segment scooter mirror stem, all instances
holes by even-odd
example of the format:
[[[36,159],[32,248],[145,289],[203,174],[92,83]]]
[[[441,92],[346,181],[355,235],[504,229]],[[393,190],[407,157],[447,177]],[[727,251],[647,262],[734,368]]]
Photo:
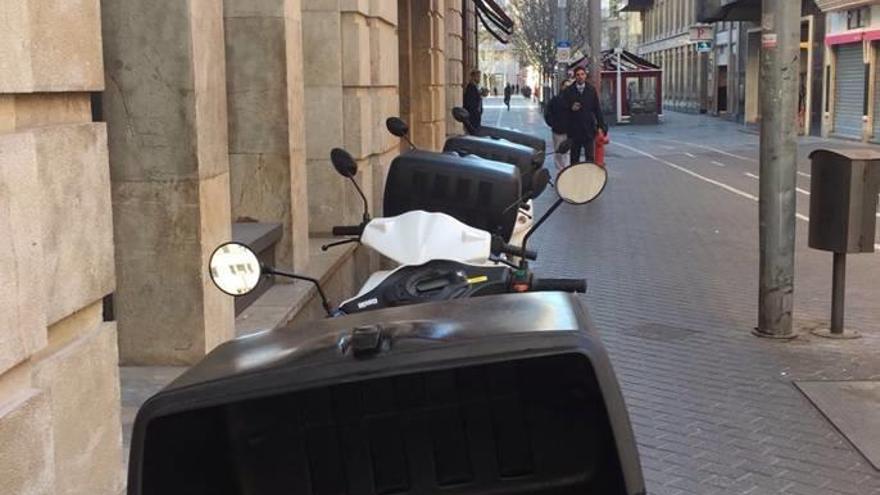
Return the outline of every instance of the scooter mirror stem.
[[[318,280],[313,278],[279,270],[264,264],[261,267],[263,274],[276,275],[298,280],[310,282],[315,286],[319,295],[323,307],[328,316],[332,316],[331,308],[328,300]]]
[[[364,211],[362,218],[365,224],[370,221],[369,209],[368,202],[365,196],[360,187],[352,176],[348,179],[350,179],[355,188],[362,199],[363,203]]]
[[[561,198],[556,200],[551,207],[547,211],[533,226],[525,235],[523,238],[521,246],[522,250],[525,251],[527,247],[527,243],[532,234],[547,220],[564,201]],[[520,268],[525,269],[527,268],[527,260],[523,257],[520,262]]]

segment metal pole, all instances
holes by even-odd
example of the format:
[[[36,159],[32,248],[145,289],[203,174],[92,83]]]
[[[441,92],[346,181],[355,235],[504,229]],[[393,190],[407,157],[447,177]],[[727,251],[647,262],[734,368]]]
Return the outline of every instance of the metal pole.
[[[617,96],[616,100],[617,112],[616,111],[617,122],[620,122],[622,119],[622,87],[621,64],[622,48],[618,47],[616,51],[617,51],[617,73],[616,90]]]
[[[601,99],[601,70],[602,66],[601,55],[601,0],[587,0],[589,3],[589,33],[592,68],[590,75],[592,82]]]
[[[557,34],[557,42],[569,40],[568,39],[567,0],[558,0],[557,5],[557,22],[556,26]],[[557,61],[556,69],[557,79],[554,85],[554,94],[559,91],[559,86],[564,79],[566,78],[567,74],[566,68],[567,64],[563,64]]]
[[[762,0],[762,43],[760,71],[762,120],[760,132],[760,176],[759,233],[760,255],[758,325],[755,333],[760,336],[779,338],[793,338],[792,317],[794,282],[794,269],[796,196],[795,191],[797,150],[796,127],[798,88],[801,2],[789,1]]]
[[[844,323],[844,309],[845,289],[846,267],[846,253],[839,253],[835,252],[833,255],[833,270],[832,293],[831,318],[831,323],[830,334],[839,335],[843,333]]]

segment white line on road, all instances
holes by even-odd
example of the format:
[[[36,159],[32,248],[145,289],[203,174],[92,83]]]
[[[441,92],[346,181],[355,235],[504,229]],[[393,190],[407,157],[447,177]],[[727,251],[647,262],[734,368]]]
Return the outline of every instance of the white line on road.
[[[678,144],[682,144],[703,149],[715,152],[723,155],[742,160],[751,162],[758,163],[759,160],[748,157],[728,152],[715,147],[705,145],[701,144],[682,141],[672,140],[664,140],[670,142],[674,142]]]
[[[756,175],[746,171],[745,176],[758,180],[759,180],[759,176]]]
[[[811,175],[809,174],[798,171],[797,174],[803,177],[807,178],[811,178]]]
[[[716,161],[711,161],[711,165],[712,164],[719,167],[725,167],[727,166],[723,163]]]
[[[738,195],[752,200],[758,202],[758,197],[713,179],[704,176],[691,170],[633,147],[619,142],[614,142],[611,144],[616,145],[649,158],[711,184]],[[796,213],[796,218],[809,223],[809,217],[800,213]],[[746,175],[757,179],[759,177],[746,172]],[[875,249],[880,250],[880,244],[875,244]]]
[[[691,158],[696,158],[696,156],[695,155],[688,152],[684,152],[685,155]]]
[[[796,191],[807,196],[810,196],[810,192],[798,187],[795,187]],[[758,180],[760,180],[759,176],[756,175],[748,172],[744,174],[748,177]]]

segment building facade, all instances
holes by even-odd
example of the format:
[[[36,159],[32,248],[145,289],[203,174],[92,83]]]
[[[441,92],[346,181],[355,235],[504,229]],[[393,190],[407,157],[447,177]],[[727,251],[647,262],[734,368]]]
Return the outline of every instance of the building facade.
[[[686,112],[705,112],[711,102],[707,100],[708,56],[697,52],[696,46],[690,42],[690,27],[696,23],[697,0],[631,0],[622,7],[624,11],[641,12],[642,32],[642,39],[636,52],[640,56],[661,67],[663,71],[662,88],[664,109]]]
[[[333,300],[349,294],[378,261],[353,249],[325,255],[319,248],[333,225],[360,221],[360,200],[329,164],[329,149],[343,146],[358,160],[358,175],[375,215],[380,214],[385,173],[401,144],[384,129],[385,118],[400,114],[410,123],[412,140],[420,147],[439,150],[447,134],[461,132],[448,111],[461,102],[464,76],[477,62],[474,0],[261,0],[113,0],[0,2],[0,237],[0,264],[5,270],[0,312],[0,492],[18,494],[118,495],[124,487],[118,365],[188,365],[235,334],[235,303],[211,285],[206,265],[215,246],[267,225],[279,234],[267,249],[277,265],[322,279]],[[314,290],[296,287],[283,294],[298,295],[301,302],[281,301],[292,318],[321,312]]]
[[[876,1],[816,1],[817,5],[824,10],[826,31],[824,40],[825,70],[826,75],[822,89],[822,136],[831,136],[861,141],[880,142],[880,86],[877,79],[880,74],[880,2]]]
[[[642,27],[641,16],[638,12],[622,11],[623,5],[623,0],[604,0],[602,6],[602,49],[609,49],[620,48],[635,53],[641,43],[642,35]]]

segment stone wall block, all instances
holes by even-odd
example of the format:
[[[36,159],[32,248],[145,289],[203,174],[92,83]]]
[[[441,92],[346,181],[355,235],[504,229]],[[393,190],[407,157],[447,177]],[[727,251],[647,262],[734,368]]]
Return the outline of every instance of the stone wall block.
[[[33,93],[25,94],[10,95],[14,103],[13,113],[15,129],[21,130],[50,125],[75,124],[91,122],[92,117],[90,97],[88,93]]]
[[[341,15],[342,53],[342,83],[346,86],[366,86],[370,84],[371,74],[371,53],[370,30],[367,23],[368,19],[359,13],[350,13],[346,12]]]
[[[199,231],[201,248],[198,266],[190,266],[199,278],[200,284],[197,295],[202,298],[203,306],[201,329],[204,336],[204,348],[199,351],[204,355],[222,343],[235,337],[234,320],[234,301],[226,294],[219,291],[210,279],[208,267],[211,255],[219,245],[231,239],[230,203],[230,188],[229,173],[224,173],[211,178],[199,181],[199,200],[200,226]]]
[[[51,429],[54,440],[56,495],[116,495],[124,488],[124,474],[121,468],[122,444],[119,401],[120,395],[115,323],[98,321],[90,323],[93,328],[78,330],[80,337],[54,354],[40,361],[34,371],[34,384],[45,392],[49,398],[52,422]]]
[[[119,331],[120,354],[126,364],[166,364],[171,365],[192,364],[205,354],[203,272],[207,273],[207,267],[201,266],[199,181],[189,180],[161,182],[113,182],[114,237],[125,240],[125,257],[117,256],[117,289],[114,308],[120,328],[131,327],[131,331]],[[214,205],[219,215],[223,205]],[[148,321],[150,328],[142,328]]]
[[[343,108],[342,104],[343,92],[341,87],[313,87],[307,89],[307,97],[305,101],[305,120],[308,124],[306,130],[306,144],[309,158],[329,160],[331,148],[341,145],[343,137]]]
[[[54,468],[51,409],[48,397],[37,389],[25,389],[17,394],[4,397],[4,401],[0,403],[0,468],[3,493],[19,495],[55,495],[54,487]]]
[[[400,139],[390,134],[385,127],[385,121],[390,117],[400,115],[400,99],[397,90],[393,87],[387,88],[374,88],[370,93],[372,112],[372,121],[369,126],[372,131],[372,153],[383,153],[393,148],[396,149],[400,146]]]
[[[31,56],[32,48],[29,20],[29,12],[28,3],[23,1],[2,1],[0,5],[0,17],[3,21],[0,31],[0,82],[0,93],[29,92],[33,87],[33,73]]]
[[[309,159],[308,164],[308,198],[309,204],[310,232],[320,234],[329,234],[333,225],[348,224],[357,224],[360,220],[360,208],[354,212],[349,205],[353,204],[353,199],[360,200],[352,186],[335,171],[328,157],[327,159]]]
[[[197,96],[194,101],[196,118],[195,125],[197,144],[197,177],[204,179],[228,173],[228,128],[225,51],[217,47],[224,47],[223,4],[218,0],[190,0],[190,27],[192,39],[192,65],[194,88]]]
[[[104,105],[107,118],[113,181],[175,180],[198,177],[195,131],[196,120],[194,75],[191,63],[191,38],[187,2],[171,0],[145,2],[117,0],[103,3],[105,58],[107,69],[107,90],[104,94]],[[144,22],[152,23],[149,30],[141,28]]]
[[[344,148],[356,158],[363,158],[373,153],[373,146],[372,139],[374,122],[372,108],[372,101],[368,90],[363,88],[344,88],[343,112],[344,118],[343,124],[345,137],[344,142]]]
[[[229,153],[274,153],[287,155],[289,151],[286,97],[286,45],[278,42],[285,37],[285,18],[251,17],[234,18],[226,17],[225,24],[227,71],[227,92],[229,127]]]
[[[345,13],[349,12],[352,13],[357,13],[366,16],[370,16],[370,0],[340,0],[340,10]]]
[[[374,18],[369,20],[370,32],[370,66],[371,72],[370,79],[373,86],[398,86],[399,72],[398,35],[395,27],[379,19]]]
[[[41,221],[44,256],[43,262],[47,323],[51,324],[114,291],[114,253],[112,211],[105,125],[101,123],[84,124],[43,127],[34,130],[42,203]]]
[[[42,214],[42,195],[35,143],[32,135],[28,133],[0,135],[0,233],[0,266],[4,267],[3,283],[4,289],[0,291],[0,375],[46,345],[47,341],[45,312],[46,294],[43,277],[43,235],[40,221]],[[3,468],[0,462],[0,473]]]
[[[396,1],[392,0],[370,0],[370,16],[383,20],[393,27],[396,27],[398,23],[398,5]]]
[[[285,17],[285,0],[249,0],[245,1],[235,0],[223,0],[223,14],[225,19],[236,18],[252,18],[263,17],[261,18],[281,17]]]
[[[338,12],[317,12],[310,10],[303,10],[302,29],[303,27],[304,82],[307,87],[325,85],[340,85],[342,81],[342,52],[340,45],[342,37],[341,30],[341,18]]]
[[[26,92],[99,91],[104,90],[104,82],[101,31],[100,0],[28,0],[33,86]]]
[[[289,260],[292,254],[293,246],[290,236],[292,226],[289,222],[291,211],[290,190],[292,178],[289,159],[286,155],[268,154],[230,154],[230,191],[232,218],[233,223],[242,217],[249,217],[264,222],[279,222],[283,224],[284,230],[282,239],[276,247],[276,260]]]
[[[334,12],[338,13],[340,9],[342,0],[302,0],[302,8],[303,12]]]

